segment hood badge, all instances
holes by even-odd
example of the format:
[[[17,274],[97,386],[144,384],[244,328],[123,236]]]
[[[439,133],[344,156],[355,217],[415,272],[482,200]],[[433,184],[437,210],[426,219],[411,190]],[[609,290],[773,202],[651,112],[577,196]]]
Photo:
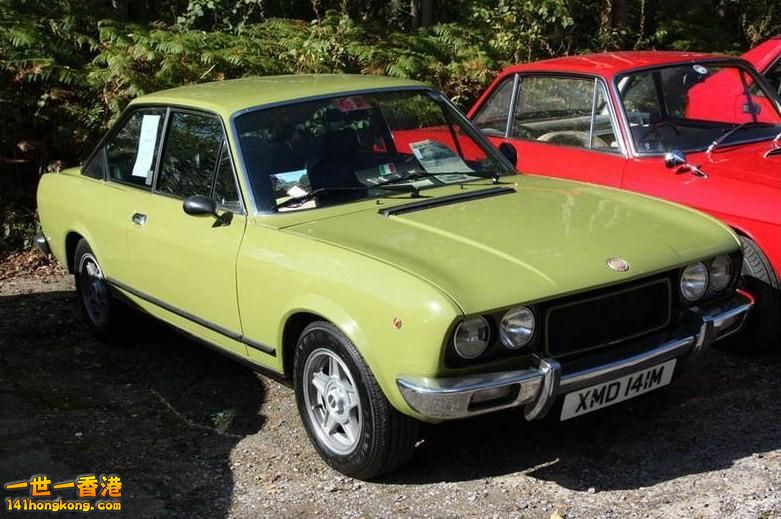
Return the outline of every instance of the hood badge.
[[[626,272],[630,270],[630,265],[628,261],[622,258],[618,257],[612,257],[607,260],[607,266],[611,269],[617,272]]]

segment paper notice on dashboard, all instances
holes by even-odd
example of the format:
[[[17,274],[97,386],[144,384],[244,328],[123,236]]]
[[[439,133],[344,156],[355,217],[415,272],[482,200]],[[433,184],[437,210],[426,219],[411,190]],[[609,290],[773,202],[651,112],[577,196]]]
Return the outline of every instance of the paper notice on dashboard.
[[[137,154],[131,176],[145,178],[147,184],[151,184],[153,168],[153,162],[160,119],[161,115],[144,115],[142,121]]]
[[[411,143],[409,145],[415,156],[426,172],[436,174],[441,173],[444,175],[436,175],[439,180],[447,183],[465,181],[474,177],[462,174],[475,172],[454,152],[448,147],[440,142],[429,139]]]

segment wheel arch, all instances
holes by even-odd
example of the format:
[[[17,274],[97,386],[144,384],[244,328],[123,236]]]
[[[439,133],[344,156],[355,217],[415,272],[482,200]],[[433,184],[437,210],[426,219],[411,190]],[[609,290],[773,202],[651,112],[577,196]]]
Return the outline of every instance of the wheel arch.
[[[304,329],[313,322],[318,321],[325,321],[337,326],[329,320],[314,312],[301,310],[295,312],[288,316],[284,323],[283,327],[281,343],[281,350],[283,374],[286,379],[292,380],[293,376],[293,368],[296,345]]]
[[[66,234],[65,241],[65,257],[68,273],[74,273],[75,271],[74,256],[77,245],[84,238],[81,233],[71,230]]]
[[[769,258],[766,253],[762,249],[754,235],[743,228],[730,223],[730,228],[740,237],[746,238],[752,241],[756,245],[759,250],[759,253],[764,257],[764,261],[767,265],[770,270],[771,275],[773,275],[777,281],[781,282],[781,273],[777,272]]]

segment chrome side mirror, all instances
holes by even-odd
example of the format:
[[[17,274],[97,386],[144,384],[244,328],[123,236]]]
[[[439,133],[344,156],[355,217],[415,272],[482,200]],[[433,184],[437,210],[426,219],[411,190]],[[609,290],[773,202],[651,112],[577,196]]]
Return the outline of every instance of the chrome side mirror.
[[[676,167],[684,166],[688,164],[686,156],[681,150],[673,150],[664,154],[664,162],[665,166],[669,169],[678,168]]]
[[[708,178],[708,174],[700,169],[699,166],[693,165],[689,163],[683,151],[679,150],[673,150],[664,154],[664,164],[669,169],[676,169],[676,174],[685,173],[689,173],[695,176],[703,178]]]

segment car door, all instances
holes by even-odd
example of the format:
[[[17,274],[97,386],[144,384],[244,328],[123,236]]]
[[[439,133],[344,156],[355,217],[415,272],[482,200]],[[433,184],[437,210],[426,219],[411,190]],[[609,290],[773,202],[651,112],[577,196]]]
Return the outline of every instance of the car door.
[[[518,160],[517,167],[521,172],[551,176],[613,186],[619,185],[625,162],[624,146],[619,135],[605,86],[599,78],[550,74],[515,74],[505,78],[473,113],[473,121],[496,145],[507,142],[517,150]]]
[[[176,325],[228,348],[239,355],[246,355],[246,347],[240,343],[241,329],[237,299],[236,274],[236,259],[245,229],[246,220],[222,123],[217,115],[171,108],[167,114],[164,145],[158,162],[154,190],[139,198],[130,216],[132,223],[128,236],[128,247],[134,271],[130,281],[132,289],[165,310]],[[215,198],[223,218],[208,215],[194,216],[186,214],[183,209],[184,198],[199,195]]]
[[[89,225],[83,226],[89,229],[89,234],[85,237],[99,258],[105,274],[112,279],[121,281],[129,278],[133,269],[130,264],[126,237],[130,224],[130,215],[139,198],[152,189],[153,171],[162,138],[162,126],[167,109],[158,107],[130,108],[107,135],[86,162],[82,170],[83,175],[106,182],[100,196],[84,197],[90,200],[89,215]]]

